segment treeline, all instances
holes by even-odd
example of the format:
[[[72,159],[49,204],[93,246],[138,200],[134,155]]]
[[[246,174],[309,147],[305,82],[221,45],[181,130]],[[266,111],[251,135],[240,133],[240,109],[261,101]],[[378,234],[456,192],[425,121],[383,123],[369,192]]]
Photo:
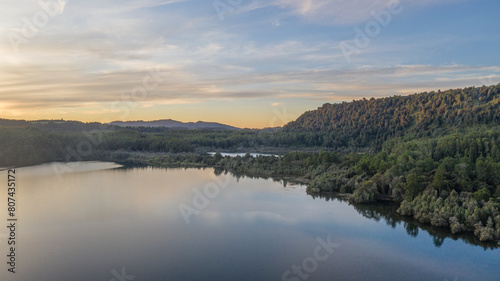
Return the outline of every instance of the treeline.
[[[69,161],[96,160],[104,153],[110,151],[120,151],[154,153],[203,153],[211,151],[263,151],[275,153],[295,149],[317,150],[322,148],[309,147],[302,144],[301,137],[290,133],[285,134],[277,131],[241,130],[204,130],[166,129],[149,131],[142,128],[123,128],[95,123],[88,123],[61,121],[47,121],[30,123],[7,121],[0,129],[0,165],[11,166],[31,165],[54,161]],[[296,142],[295,138],[301,140]]]
[[[0,166],[4,167],[33,165],[38,164],[55,161],[64,161],[67,154],[65,147],[76,147],[79,139],[76,134],[61,134],[48,132],[29,126],[27,127],[4,127],[0,128]]]
[[[263,149],[274,150],[278,150],[282,149],[287,150],[301,149],[316,150],[333,150],[325,141],[328,137],[327,133],[319,132],[315,133],[307,132],[284,132],[280,129],[268,130],[221,130],[205,129],[187,130],[183,129],[149,128],[139,127],[135,128],[127,127],[129,128],[116,130],[114,133],[106,135],[108,140],[113,141],[117,138],[123,139],[120,145],[115,145],[109,144],[110,149],[128,149],[136,151],[169,152],[179,153],[183,152],[223,150],[228,151],[258,151]],[[366,152],[366,148],[350,147],[342,150],[348,152],[361,150]],[[168,143],[183,142],[186,146],[173,148]]]

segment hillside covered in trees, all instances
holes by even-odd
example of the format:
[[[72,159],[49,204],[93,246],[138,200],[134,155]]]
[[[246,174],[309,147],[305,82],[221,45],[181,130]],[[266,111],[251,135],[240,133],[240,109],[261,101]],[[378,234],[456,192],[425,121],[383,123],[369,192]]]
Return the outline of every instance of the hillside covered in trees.
[[[476,87],[434,92],[428,92],[406,96],[396,96],[378,99],[362,100],[337,104],[326,104],[316,110],[307,112],[294,121],[284,127],[284,132],[323,132],[322,145],[333,147],[374,147],[380,149],[383,143],[390,138],[399,137],[410,135],[417,137],[433,136],[456,128],[471,127],[481,125],[500,125],[500,84],[495,86],[475,88]]]

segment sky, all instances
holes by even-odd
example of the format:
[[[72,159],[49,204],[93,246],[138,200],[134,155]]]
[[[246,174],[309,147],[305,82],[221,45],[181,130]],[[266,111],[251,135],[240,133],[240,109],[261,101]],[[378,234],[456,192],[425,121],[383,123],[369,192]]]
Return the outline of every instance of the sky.
[[[0,118],[15,119],[56,119],[104,122],[119,120],[145,120],[172,119],[187,122],[206,121],[223,123],[244,128],[259,128],[280,126],[323,104],[432,91],[500,83],[500,0],[490,0],[230,0],[0,0]]]

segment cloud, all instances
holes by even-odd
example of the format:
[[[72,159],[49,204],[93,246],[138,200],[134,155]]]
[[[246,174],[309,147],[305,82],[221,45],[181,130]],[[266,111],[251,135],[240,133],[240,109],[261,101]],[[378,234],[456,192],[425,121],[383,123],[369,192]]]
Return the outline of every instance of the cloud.
[[[281,8],[289,10],[294,15],[306,19],[312,22],[331,24],[337,24],[346,25],[362,23],[372,19],[372,13],[387,9],[389,5],[398,5],[404,9],[409,8],[414,8],[448,2],[452,2],[457,0],[423,0],[419,1],[405,0],[273,0],[271,4]]]
[[[360,22],[369,18],[369,12],[373,10],[380,10],[386,7],[388,1],[382,0],[374,0],[370,1],[362,0],[339,0],[335,1],[323,0],[276,0],[274,4],[280,7],[289,9],[296,15],[312,21],[321,22],[331,22],[341,24],[347,24]]]
[[[363,97],[378,97],[399,94],[408,94],[428,90],[454,88],[462,86],[493,84],[500,82],[500,67],[490,66],[446,65],[441,66],[425,65],[401,65],[381,67],[365,66],[346,69],[310,69],[287,71],[282,69],[269,72],[260,72],[223,65],[213,64],[189,66],[172,66],[168,64],[149,65],[143,61],[135,65],[131,62],[128,69],[123,69],[89,72],[88,66],[55,60],[53,64],[30,63],[10,65],[8,71],[1,71],[0,90],[3,110],[34,110],[38,109],[82,107],[89,106],[89,102],[102,106],[117,102],[123,103],[131,99],[133,88],[142,85],[144,77],[148,76],[148,69],[158,66],[162,82],[142,99],[138,100],[137,108],[155,105],[165,105],[199,103],[213,101],[269,98],[276,99],[305,99],[327,101],[347,100]],[[279,106],[283,102],[273,101],[271,106]]]
[[[472,39],[456,35],[421,35],[410,33],[399,34],[396,38],[382,38],[375,40],[348,64],[339,48],[340,40],[353,39],[352,25],[369,20],[370,12],[386,8],[388,0],[275,0],[267,1],[255,0],[238,8],[235,13],[224,22],[220,22],[210,2],[150,0],[64,1],[64,13],[55,17],[14,54],[6,36],[0,37],[0,85],[1,109],[16,114],[53,110],[58,113],[81,109],[93,114],[100,114],[112,104],[130,96],[135,86],[140,85],[149,68],[158,66],[162,72],[162,83],[136,104],[134,110],[144,112],[150,107],[171,108],[175,105],[209,103],[227,104],[234,101],[263,100],[267,106],[289,105],[288,98],[303,107],[304,101],[337,101],[363,97],[383,96],[428,90],[499,83],[500,70],[496,67],[463,64],[431,65],[423,63],[421,57],[436,50],[467,43],[475,43]],[[22,17],[30,17],[41,8],[31,0],[7,0],[8,4],[0,13],[0,34],[21,29]],[[421,7],[454,1],[449,0],[403,2],[404,7]],[[304,27],[304,31],[295,31],[296,26]],[[339,26],[319,27],[323,24]]]

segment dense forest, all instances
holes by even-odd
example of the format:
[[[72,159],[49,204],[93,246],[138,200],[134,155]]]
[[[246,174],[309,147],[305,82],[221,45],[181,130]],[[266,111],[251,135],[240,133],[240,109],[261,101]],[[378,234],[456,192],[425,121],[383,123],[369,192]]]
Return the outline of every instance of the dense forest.
[[[164,166],[207,166],[251,176],[289,179],[306,183],[310,194],[343,193],[355,204],[387,200],[399,203],[398,213],[413,218],[421,223],[448,228],[452,233],[471,232],[482,241],[500,240],[500,84],[495,86],[452,90],[356,101],[350,103],[326,104],[314,111],[306,112],[296,120],[279,129],[253,130],[191,130],[138,127],[120,127],[95,123],[55,120],[30,121],[14,120],[0,120],[0,166],[30,165],[53,161],[107,160],[125,163]],[[214,156],[207,155],[208,151],[241,152],[270,152],[281,156],[264,156],[224,157],[219,153]]]
[[[411,135],[413,137],[427,137],[446,133],[450,129],[483,125],[491,125],[495,126],[500,124],[500,84],[495,86],[475,88],[476,87],[453,90],[417,94],[406,96],[396,96],[378,99],[362,100],[337,104],[326,104],[316,110],[307,112],[294,121],[284,127],[284,132],[324,132],[323,136],[316,145],[338,148],[345,147],[372,147],[380,149],[385,141],[391,138]]]

